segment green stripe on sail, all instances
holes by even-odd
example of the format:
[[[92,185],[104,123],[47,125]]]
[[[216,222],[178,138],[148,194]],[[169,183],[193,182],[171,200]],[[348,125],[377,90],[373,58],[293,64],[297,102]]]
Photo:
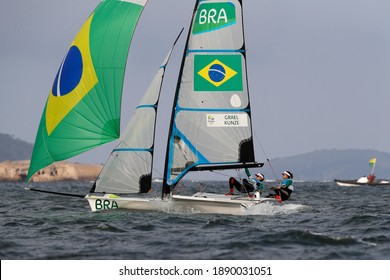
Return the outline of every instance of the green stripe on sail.
[[[83,57],[83,66],[81,79],[77,86],[81,88],[72,91],[65,96],[54,96],[51,92],[43,113],[37,134],[27,180],[36,172],[54,162],[64,160],[116,139],[119,137],[121,100],[124,74],[129,46],[138,20],[143,10],[143,6],[124,1],[108,0],[100,3],[91,16],[90,26],[83,26],[78,36],[72,44],[80,49],[87,48],[90,53],[91,66],[84,62],[89,60]],[[66,109],[61,109],[61,98],[74,99],[71,105],[65,104]],[[88,36],[80,35],[89,27]],[[61,116],[56,116],[55,112],[63,111]],[[87,89],[89,84],[92,88],[83,93]],[[84,85],[83,79],[89,80]]]

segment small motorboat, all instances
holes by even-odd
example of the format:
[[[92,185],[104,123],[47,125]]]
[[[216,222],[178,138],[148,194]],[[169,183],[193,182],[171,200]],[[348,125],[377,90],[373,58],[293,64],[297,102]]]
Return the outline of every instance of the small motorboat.
[[[390,180],[388,179],[376,179],[374,175],[372,174],[368,176],[359,177],[361,178],[354,180],[345,180],[335,179],[336,184],[340,186],[360,186],[364,185],[373,186],[390,186]]]
[[[369,176],[365,176],[358,178],[360,179],[352,180],[345,180],[335,179],[334,181],[340,186],[360,186],[364,185],[373,186],[386,186],[390,185],[390,180],[388,179],[376,179],[376,177],[374,174],[374,170],[376,163],[376,158],[371,158],[369,161],[369,166],[372,168]]]

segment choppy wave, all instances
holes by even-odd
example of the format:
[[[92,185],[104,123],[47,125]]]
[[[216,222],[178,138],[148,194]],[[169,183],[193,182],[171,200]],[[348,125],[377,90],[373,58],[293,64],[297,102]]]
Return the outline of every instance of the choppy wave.
[[[266,202],[259,204],[252,207],[248,209],[246,213],[243,215],[267,215],[272,216],[270,215],[292,214],[296,213],[300,211],[305,211],[309,209],[310,209],[310,207],[305,205],[299,204],[291,204],[286,202],[281,204],[269,202]]]
[[[298,183],[291,199],[286,203],[279,204],[266,202],[249,209],[244,215],[226,215],[204,214],[188,209],[178,209],[169,203],[162,203],[159,211],[119,211],[91,213],[85,199],[73,198],[34,193],[23,190],[24,184],[0,184],[3,191],[0,206],[0,258],[5,259],[390,259],[390,238],[388,234],[390,223],[390,209],[386,198],[390,198],[390,188],[355,189],[339,187],[332,183],[316,182],[318,183],[302,182]],[[49,187],[66,192],[83,193],[88,192],[89,184],[59,183],[52,185],[40,184],[41,188]],[[221,191],[226,190],[226,183],[212,183]],[[195,184],[187,186],[192,191],[196,188]]]

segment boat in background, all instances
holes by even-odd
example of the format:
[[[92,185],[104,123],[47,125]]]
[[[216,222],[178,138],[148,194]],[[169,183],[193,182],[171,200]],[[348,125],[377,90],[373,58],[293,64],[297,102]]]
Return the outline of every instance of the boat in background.
[[[363,176],[357,179],[353,180],[347,180],[335,179],[334,181],[337,185],[342,186],[354,187],[355,186],[363,186],[367,185],[370,186],[386,186],[390,185],[390,180],[386,179],[376,179],[376,177],[374,173],[374,169],[376,164],[376,158],[373,158],[369,160],[369,166],[372,167],[371,172],[369,176]]]
[[[368,176],[363,176],[358,179],[354,180],[345,180],[335,179],[334,182],[336,182],[337,185],[342,186],[354,187],[357,186],[366,186],[364,185],[373,186],[390,186],[390,180],[386,179],[376,179],[373,181],[371,182],[367,180]]]

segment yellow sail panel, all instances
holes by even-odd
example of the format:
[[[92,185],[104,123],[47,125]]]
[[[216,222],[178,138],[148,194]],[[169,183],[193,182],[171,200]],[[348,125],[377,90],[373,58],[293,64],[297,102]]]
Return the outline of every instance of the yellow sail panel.
[[[122,91],[127,57],[130,43],[139,19],[147,0],[137,1],[105,0],[100,3],[81,29],[70,46],[66,55],[59,68],[44,109],[38,129],[28,175],[28,180],[37,171],[54,162],[67,159],[119,138],[120,128],[120,114]]]
[[[98,82],[94,67],[92,62],[90,49],[89,38],[91,22],[93,16],[90,16],[72,43],[67,55],[61,65],[49,96],[46,111],[46,126],[48,135],[50,135],[57,126],[64,118],[90,91]]]

